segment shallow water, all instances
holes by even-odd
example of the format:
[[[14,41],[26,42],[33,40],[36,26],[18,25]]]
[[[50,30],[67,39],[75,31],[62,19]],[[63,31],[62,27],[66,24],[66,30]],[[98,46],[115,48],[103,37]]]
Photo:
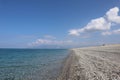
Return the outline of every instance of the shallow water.
[[[57,76],[59,72],[61,65],[62,62],[67,55],[68,54],[68,50],[62,49],[0,49],[0,80],[54,80]]]

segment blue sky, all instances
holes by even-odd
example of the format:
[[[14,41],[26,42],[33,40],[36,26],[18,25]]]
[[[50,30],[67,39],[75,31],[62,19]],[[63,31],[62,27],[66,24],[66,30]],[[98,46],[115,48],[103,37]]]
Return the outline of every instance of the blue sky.
[[[120,43],[120,33],[119,29],[120,25],[119,21],[120,19],[120,11],[119,13],[120,5],[120,0],[0,0],[0,48],[51,48],[60,48],[77,47],[93,45],[99,45],[105,43]],[[116,14],[112,14],[112,12],[117,12],[117,17]],[[96,24],[96,21],[100,22],[98,24],[100,25],[97,25]],[[97,26],[90,27],[93,25]],[[109,13],[107,16],[107,12]],[[105,24],[101,24],[104,23],[105,21]],[[108,28],[105,27],[108,26]],[[80,30],[82,29],[83,31]]]

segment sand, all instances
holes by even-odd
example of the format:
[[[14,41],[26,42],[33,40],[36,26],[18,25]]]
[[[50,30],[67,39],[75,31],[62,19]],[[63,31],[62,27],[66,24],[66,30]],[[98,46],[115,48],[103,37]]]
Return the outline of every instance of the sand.
[[[67,59],[66,59],[60,75],[57,80],[120,80],[120,44],[114,44],[116,45],[111,45],[99,46],[93,47],[79,48],[71,49],[71,52]]]

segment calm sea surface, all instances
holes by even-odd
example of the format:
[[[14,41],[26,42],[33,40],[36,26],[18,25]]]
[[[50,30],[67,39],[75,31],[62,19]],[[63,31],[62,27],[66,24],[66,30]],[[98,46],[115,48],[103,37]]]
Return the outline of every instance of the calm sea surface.
[[[67,55],[68,54],[68,50],[62,49],[0,49],[0,80],[54,80],[58,75],[61,65],[62,62]]]

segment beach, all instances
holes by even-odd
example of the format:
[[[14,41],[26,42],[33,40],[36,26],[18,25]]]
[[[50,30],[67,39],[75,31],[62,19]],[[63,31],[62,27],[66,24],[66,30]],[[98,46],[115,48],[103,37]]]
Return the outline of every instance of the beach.
[[[79,48],[75,48],[70,50],[70,53],[66,59],[63,65],[64,65],[62,69],[61,73],[57,80],[120,80],[120,44],[116,44],[112,45],[108,45],[98,46],[91,47]]]

